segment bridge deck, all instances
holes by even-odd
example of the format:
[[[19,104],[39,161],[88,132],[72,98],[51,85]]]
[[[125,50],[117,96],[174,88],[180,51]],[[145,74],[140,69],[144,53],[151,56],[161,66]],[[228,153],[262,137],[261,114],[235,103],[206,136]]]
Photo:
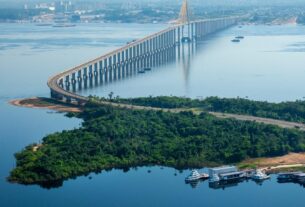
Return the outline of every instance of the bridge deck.
[[[79,102],[86,102],[89,98],[77,94],[65,89],[59,85],[59,80],[63,79],[68,76],[79,71],[88,66],[96,64],[100,61],[104,60],[113,56],[123,51],[125,51],[138,46],[143,43],[147,41],[153,40],[155,38],[159,38],[163,35],[169,32],[173,32],[170,34],[174,34],[174,37],[171,37],[173,42],[167,44],[172,44],[176,45],[181,39],[177,40],[176,35],[176,30],[179,29],[178,31],[185,26],[192,25],[192,31],[195,24],[196,32],[197,33],[188,38],[193,38],[193,36],[199,36],[203,31],[204,27],[203,27],[197,31],[197,26],[201,26],[205,24],[216,24],[222,21],[222,27],[224,28],[230,26],[235,23],[238,17],[228,17],[226,18],[208,19],[189,22],[188,24],[180,24],[169,27],[163,30],[143,38],[130,43],[122,47],[108,53],[97,58],[75,67],[55,75],[49,79],[47,84],[50,89],[52,93],[57,95],[57,97],[75,100]],[[131,53],[129,59],[135,58]],[[222,29],[217,24],[217,29]],[[163,42],[168,40],[164,38]],[[154,45],[154,49],[156,49]]]

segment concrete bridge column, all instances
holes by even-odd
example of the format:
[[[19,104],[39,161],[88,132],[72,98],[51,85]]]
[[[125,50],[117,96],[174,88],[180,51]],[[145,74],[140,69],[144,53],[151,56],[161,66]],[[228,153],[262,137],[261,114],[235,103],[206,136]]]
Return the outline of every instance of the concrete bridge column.
[[[125,72],[124,74],[125,70],[125,50],[121,51],[121,57],[120,55],[121,60],[120,77],[122,80],[125,76]]]
[[[120,79],[121,79],[121,71],[122,67],[121,60],[121,54],[124,52],[120,51],[117,53],[117,78]]]
[[[65,77],[65,82],[66,90],[70,90],[70,76],[68,75],[66,76]]]
[[[89,74],[89,83],[91,87],[93,83],[93,66],[91,65],[89,65],[89,72],[88,70]]]
[[[165,35],[165,62],[166,64],[169,60],[169,32],[166,32]]]
[[[208,21],[207,24],[207,34],[210,34],[211,30],[210,21]]]
[[[139,46],[139,55],[138,53],[139,59],[139,68],[141,71],[144,67],[144,60],[143,56],[144,52],[144,43],[140,43]]]
[[[155,67],[154,60],[154,56],[155,52],[153,49],[151,52],[150,62],[150,66],[153,67]]]
[[[88,78],[87,71],[87,67],[86,67],[84,68],[83,69],[83,74],[82,72],[83,76],[84,83],[86,86]]]
[[[165,51],[164,53],[165,49],[166,42],[165,38],[165,34],[163,32],[162,37],[162,43],[161,50],[162,48],[161,57],[161,61],[162,59],[161,63],[162,65],[165,61],[164,55]]]
[[[174,28],[171,30],[172,34],[172,44],[175,45],[176,45],[176,28]]]
[[[137,72],[140,67],[140,47],[139,43],[136,47],[136,56],[135,54],[136,60],[136,67],[135,70],[136,68],[135,72]]]
[[[198,22],[196,22],[195,25],[196,29],[195,27],[195,31],[196,39],[199,40],[198,26]]]
[[[108,71],[107,69],[108,75],[108,81],[111,82],[112,82],[113,74],[112,76],[113,70],[112,65],[113,61],[112,63],[112,57],[111,55],[108,59]]]
[[[178,42],[177,40],[178,44],[179,45],[180,45],[181,39],[181,27],[179,25],[178,30]]]
[[[127,72],[128,74],[126,75],[130,75],[132,71],[133,61],[133,56],[132,58],[133,52],[133,47],[130,47],[128,53],[129,58],[127,59],[128,61],[128,68]]]
[[[122,69],[122,73],[124,78],[127,76],[128,70],[129,61],[128,56],[128,49],[126,49],[124,53],[124,68]]]
[[[59,81],[58,85],[60,86],[58,87],[64,88],[64,80],[61,78]]]
[[[149,39],[147,42],[147,56],[148,54],[147,59],[147,63],[146,61],[147,67],[151,67],[150,68],[152,67],[151,62],[151,56],[152,48],[151,50],[152,43],[152,39]]]
[[[203,32],[203,22],[199,22],[198,25],[198,30],[199,40],[202,40]]]
[[[108,58],[106,57],[103,62],[104,71],[103,69],[104,73],[104,82],[106,82],[107,84],[108,80]]]
[[[142,69],[144,68],[144,43],[140,43],[139,48],[140,53],[139,54],[139,60],[140,58],[139,65],[140,65],[139,68]]]
[[[74,71],[72,74],[72,80],[71,78],[72,86],[73,91],[76,91],[76,81],[77,83],[76,78],[76,74]]]
[[[145,42],[145,58],[146,56],[144,64],[145,67],[150,67],[149,62],[149,58],[148,57],[150,52],[149,47],[150,41],[148,40],[146,41]]]
[[[94,74],[93,72],[94,77],[98,77],[98,62],[97,62],[95,63],[94,64]]]
[[[156,38],[155,36],[152,40],[152,54],[151,63],[152,67],[155,67],[156,66],[155,61],[156,46]]]
[[[78,84],[78,88],[81,89],[82,87],[82,70],[80,70],[82,69],[78,70],[77,75]]]
[[[89,78],[91,79],[93,76],[93,66],[91,65],[89,65]]]
[[[99,64],[99,79],[100,83],[103,83],[104,71],[103,64],[103,60],[100,60],[98,66]]]
[[[128,50],[129,49],[127,49],[123,51],[122,56],[122,62],[124,62],[124,64],[122,68],[122,77],[125,77],[126,75],[127,68],[126,70],[126,68],[128,64],[127,65],[128,58],[128,54],[127,56]]]
[[[136,58],[136,46],[133,46],[132,49],[132,53],[131,57],[132,61],[132,67],[131,65],[130,75],[132,75],[133,74],[135,69],[137,65]]]
[[[97,85],[98,85],[98,63],[96,62],[97,63],[93,63],[92,68],[93,66],[93,74],[94,84]]]
[[[84,81],[87,81],[88,77],[88,73],[87,70],[88,70],[86,66],[84,69],[83,67],[83,73],[82,71]]]
[[[112,66],[113,70],[113,80],[116,80],[117,78],[117,69],[118,71],[117,65],[118,61],[117,63],[117,54],[114,54],[113,57],[113,62]]]
[[[194,23],[191,23],[191,38],[192,42],[193,42],[195,38],[194,33]]]
[[[176,45],[176,37],[177,39],[176,33],[176,29],[175,27],[172,31],[173,35],[173,43],[172,41],[173,45]]]
[[[169,46],[169,32],[166,32],[165,35],[165,62],[166,64],[169,60],[169,50],[168,52]]]

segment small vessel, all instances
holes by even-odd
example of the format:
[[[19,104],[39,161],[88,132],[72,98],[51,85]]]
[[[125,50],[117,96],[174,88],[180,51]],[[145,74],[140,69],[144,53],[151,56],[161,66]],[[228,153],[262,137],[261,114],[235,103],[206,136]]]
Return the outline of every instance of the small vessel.
[[[49,23],[39,23],[35,25],[38,26],[42,26],[40,27],[47,26],[51,26],[53,24]]]
[[[260,181],[265,180],[270,178],[271,177],[260,170],[258,170],[260,169],[256,170],[255,174],[251,177],[253,180]]]
[[[205,179],[209,178],[209,175],[205,173],[200,173],[196,170],[192,170],[191,174],[185,178],[185,181],[188,182],[196,181],[201,179]]]
[[[236,43],[241,41],[239,40],[241,39],[234,39],[230,41],[232,42],[236,42]]]
[[[244,39],[244,36],[236,36],[235,39]]]
[[[146,67],[145,69],[144,67],[144,71],[150,71],[152,69],[150,67]]]
[[[74,27],[77,25],[73,24],[69,24],[65,23],[63,24],[57,24],[53,25],[53,27],[57,27],[61,28],[66,27]]]
[[[300,174],[302,174],[302,172],[285,172],[287,173],[282,173],[278,174],[277,180],[279,181],[277,182],[290,182],[295,181],[296,177]]]
[[[145,73],[145,71],[143,70],[139,70],[138,73]]]

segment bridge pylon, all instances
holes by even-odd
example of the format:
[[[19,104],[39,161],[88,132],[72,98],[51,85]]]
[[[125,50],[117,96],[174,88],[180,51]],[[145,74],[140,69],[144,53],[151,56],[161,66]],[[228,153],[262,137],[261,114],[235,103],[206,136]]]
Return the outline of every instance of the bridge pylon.
[[[188,1],[187,0],[183,0],[183,2],[180,10],[179,17],[177,22],[180,24],[188,24],[190,21],[190,14],[188,5]]]
[[[182,35],[181,42],[191,42],[193,38],[193,34],[191,34],[192,32],[192,28],[190,28],[194,25],[190,25],[190,13],[189,9],[188,2],[187,0],[183,0],[183,2],[180,10],[179,17],[177,21],[177,25],[178,24],[182,25]],[[184,28],[187,27],[187,34],[183,34],[185,33]]]

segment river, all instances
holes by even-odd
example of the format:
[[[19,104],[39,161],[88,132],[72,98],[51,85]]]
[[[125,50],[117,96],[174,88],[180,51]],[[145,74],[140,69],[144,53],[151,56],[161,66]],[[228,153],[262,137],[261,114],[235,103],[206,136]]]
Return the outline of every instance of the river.
[[[303,187],[296,184],[277,184],[275,176],[261,185],[251,181],[240,183],[236,186],[216,190],[209,188],[207,181],[200,183],[194,188],[183,182],[189,171],[179,172],[172,168],[152,167],[142,167],[125,172],[118,170],[85,176],[81,176],[76,179],[65,181],[61,188],[45,189],[38,186],[27,186],[8,183],[5,179],[15,164],[14,153],[31,143],[40,141],[43,136],[54,132],[77,127],[81,124],[81,120],[66,118],[64,114],[41,110],[15,107],[8,104],[10,99],[37,96],[50,96],[46,83],[49,76],[103,54],[126,43],[166,27],[166,25],[154,24],[81,24],[73,28],[40,27],[30,24],[0,24],[0,173],[0,206],[125,206],[225,206],[302,206],[305,200]],[[198,45],[196,54],[191,56],[190,64],[175,63],[126,79],[80,92],[85,95],[93,94],[106,96],[111,91],[122,97],[132,97],[154,95],[173,95],[193,97],[193,98],[210,96],[231,97],[246,97],[257,100],[266,100],[274,102],[301,99],[305,96],[303,90],[305,86],[304,80],[305,26],[249,26],[230,28],[206,39]],[[237,35],[246,36],[239,44],[229,41]]]

